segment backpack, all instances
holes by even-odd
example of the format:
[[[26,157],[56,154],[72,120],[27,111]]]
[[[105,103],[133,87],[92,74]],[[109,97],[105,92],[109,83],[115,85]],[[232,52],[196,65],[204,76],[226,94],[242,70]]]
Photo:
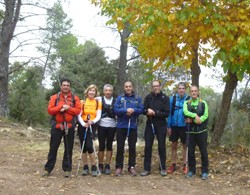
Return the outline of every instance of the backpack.
[[[198,105],[196,110],[193,109],[191,105],[191,99],[189,99],[187,103],[187,107],[189,111],[196,112],[197,114],[201,112],[202,112],[203,108],[203,103],[201,98],[200,97]]]
[[[96,102],[96,111],[98,108],[98,100],[96,99],[95,98]],[[83,103],[82,112],[84,109],[84,107],[85,101],[83,100],[80,101]]]
[[[75,101],[76,103],[75,98],[75,96],[72,92],[71,98],[72,96],[71,102],[71,106],[75,106]],[[60,96],[61,92],[59,92],[58,91],[57,96],[55,103],[55,106],[57,106],[60,99]],[[56,124],[56,121],[55,116],[52,116],[51,120],[51,124],[52,126]],[[72,120],[72,125],[78,124],[77,123],[77,118],[75,115]]]
[[[173,95],[173,99],[172,106],[171,114],[173,117],[175,109],[173,108],[175,108],[176,100],[176,95],[177,94]],[[190,100],[190,96],[188,95],[186,96],[184,101],[189,100]]]
[[[55,104],[55,106],[57,106],[60,99],[60,93],[62,92],[58,92]],[[75,96],[72,92],[72,101],[71,99],[72,105],[70,106],[75,106]]]
[[[103,95],[102,97],[102,113],[101,118],[109,117],[111,118],[115,118],[115,115],[113,109],[115,102],[116,101],[114,97],[113,98],[111,104],[112,105],[106,104],[106,103]]]

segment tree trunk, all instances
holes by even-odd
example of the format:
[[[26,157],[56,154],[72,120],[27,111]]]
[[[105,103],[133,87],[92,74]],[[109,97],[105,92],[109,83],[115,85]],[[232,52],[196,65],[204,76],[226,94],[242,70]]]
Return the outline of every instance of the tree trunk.
[[[1,32],[0,39],[0,92],[0,117],[6,117],[8,113],[8,108],[7,104],[8,100],[8,82],[9,64],[9,60],[10,44],[13,37],[14,31],[19,17],[21,5],[21,0],[5,0],[5,10],[4,15]]]
[[[236,73],[232,73],[231,71],[228,71],[227,76],[228,77],[226,83],[225,88],[223,94],[221,105],[218,118],[215,125],[214,129],[212,131],[212,145],[217,146],[221,145],[220,144],[221,138],[223,134],[226,123],[228,116],[230,108],[232,98],[235,87],[236,88],[238,80]]]
[[[195,85],[199,87],[199,78],[201,71],[200,67],[198,63],[198,46],[193,49],[194,55],[193,59],[192,60],[191,71],[192,79],[192,83],[190,84]]]
[[[117,80],[117,86],[120,86],[117,89],[117,93],[119,94],[123,92],[123,84],[127,79],[127,75],[126,71],[127,67],[127,55],[128,43],[127,39],[129,36],[131,32],[129,29],[129,23],[126,23],[123,32],[120,33],[121,38],[120,53],[119,66],[117,74],[118,75]]]

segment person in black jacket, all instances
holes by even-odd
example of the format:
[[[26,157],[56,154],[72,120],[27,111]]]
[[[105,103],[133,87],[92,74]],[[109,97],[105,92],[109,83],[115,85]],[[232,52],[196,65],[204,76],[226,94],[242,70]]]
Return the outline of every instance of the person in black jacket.
[[[145,155],[144,162],[144,170],[141,174],[141,176],[146,176],[150,174],[151,168],[152,148],[154,140],[155,134],[158,141],[158,147],[160,166],[160,173],[163,177],[167,175],[166,168],[166,137],[167,127],[166,120],[169,114],[169,97],[161,91],[161,82],[156,80],[152,82],[152,93],[148,94],[145,98],[144,103],[144,112],[147,116],[147,119],[145,131],[145,144],[144,157]]]

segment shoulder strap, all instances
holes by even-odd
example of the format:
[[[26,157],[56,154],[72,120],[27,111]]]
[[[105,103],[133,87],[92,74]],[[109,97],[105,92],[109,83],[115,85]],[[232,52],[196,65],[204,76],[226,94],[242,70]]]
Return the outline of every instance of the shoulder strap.
[[[96,101],[96,110],[98,110],[98,103],[99,103],[97,99],[95,99]]]
[[[174,112],[176,101],[176,95],[174,93],[173,98],[172,106],[171,115],[175,114],[174,113]]]
[[[76,103],[75,99],[75,95],[73,93],[71,94],[72,98],[72,106],[76,107],[75,106],[75,101]]]
[[[57,106],[60,98],[60,93],[62,92],[58,92],[57,95],[56,101],[55,102],[55,106]]]

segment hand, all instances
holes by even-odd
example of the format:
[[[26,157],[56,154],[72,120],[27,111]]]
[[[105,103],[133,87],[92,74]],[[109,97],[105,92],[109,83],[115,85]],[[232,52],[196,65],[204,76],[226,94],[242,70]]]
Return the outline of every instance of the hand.
[[[186,118],[185,121],[185,123],[190,124],[194,121],[193,120],[192,118]]]
[[[199,116],[197,115],[196,114],[195,120],[196,124],[201,124],[202,122]]]
[[[130,108],[128,108],[127,111],[126,115],[127,114],[129,116],[130,116],[134,113],[134,109]]]
[[[64,112],[65,110],[65,108],[61,108],[60,111],[60,112]]]
[[[62,106],[64,107],[63,108],[66,110],[70,109],[70,106],[66,104]]]
[[[168,136],[170,136],[172,132],[172,129],[171,128],[167,128],[167,132]]]
[[[93,125],[95,123],[91,120],[88,120],[88,125]]]
[[[89,127],[89,124],[87,123],[85,123],[84,127],[87,128]]]
[[[149,108],[147,111],[147,115],[150,116],[155,116],[155,114],[154,110],[153,110]]]

